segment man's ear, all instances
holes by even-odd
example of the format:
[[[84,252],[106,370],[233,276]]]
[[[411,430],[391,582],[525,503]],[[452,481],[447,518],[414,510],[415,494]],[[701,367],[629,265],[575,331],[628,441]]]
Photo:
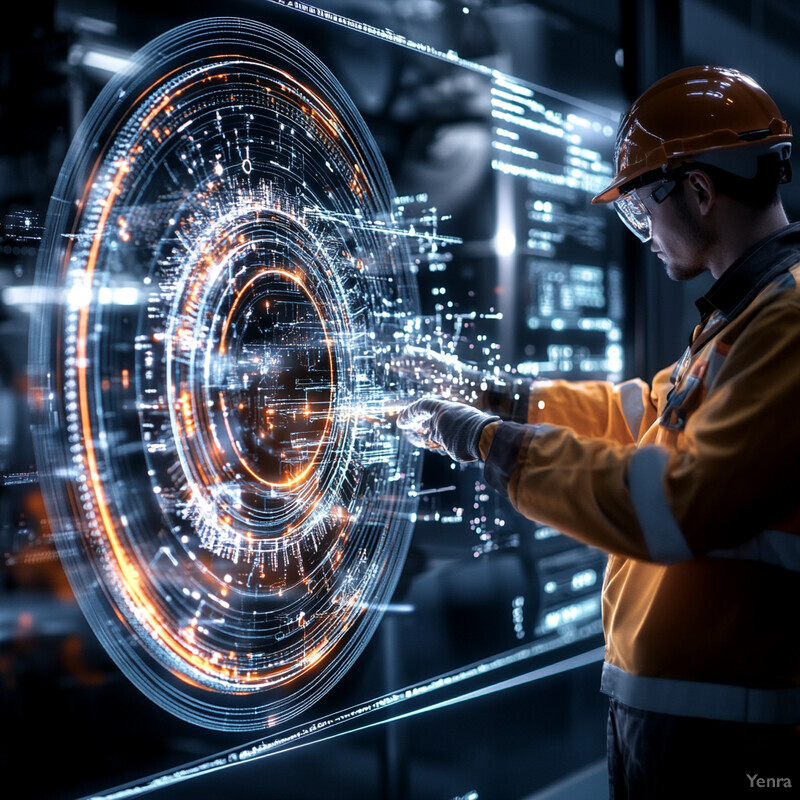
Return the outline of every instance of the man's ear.
[[[687,185],[687,199],[695,204],[702,216],[708,215],[715,204],[717,199],[716,189],[713,182],[706,172],[699,170],[694,170],[688,173],[686,181]]]

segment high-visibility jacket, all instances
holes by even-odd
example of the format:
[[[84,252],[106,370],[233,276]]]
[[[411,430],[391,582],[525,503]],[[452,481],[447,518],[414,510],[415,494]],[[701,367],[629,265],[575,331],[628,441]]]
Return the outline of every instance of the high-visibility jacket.
[[[658,373],[649,386],[639,379],[620,383],[551,381],[487,394],[484,403],[512,419],[486,428],[480,442],[487,482],[506,495],[520,513],[610,553],[603,585],[603,619],[606,647],[601,689],[626,704],[646,710],[699,717],[769,723],[800,723],[800,224],[794,224],[765,239],[735,262],[697,304],[702,314],[685,355],[676,364]]]

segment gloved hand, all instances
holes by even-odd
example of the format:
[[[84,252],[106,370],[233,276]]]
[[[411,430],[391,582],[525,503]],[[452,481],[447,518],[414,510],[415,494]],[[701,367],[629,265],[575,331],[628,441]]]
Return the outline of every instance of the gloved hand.
[[[492,381],[493,376],[474,366],[469,365],[461,361],[455,356],[419,347],[408,345],[403,350],[399,357],[393,360],[390,366],[393,371],[414,381],[419,389],[427,391],[434,391],[445,397],[459,397],[467,400],[476,399],[481,391],[481,385]]]
[[[454,461],[467,462],[478,460],[480,456],[478,446],[481,434],[485,426],[500,419],[463,403],[446,400],[435,396],[426,396],[412,403],[402,410],[397,419],[397,424],[414,444],[432,450],[444,450]]]

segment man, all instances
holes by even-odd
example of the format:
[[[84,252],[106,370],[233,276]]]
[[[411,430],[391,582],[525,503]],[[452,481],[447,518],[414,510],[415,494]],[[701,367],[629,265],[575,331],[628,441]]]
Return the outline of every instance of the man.
[[[754,789],[800,787],[800,284],[800,224],[789,225],[777,189],[789,179],[790,129],[770,97],[752,78],[730,69],[696,66],[662,78],[636,100],[622,120],[616,141],[616,177],[592,202],[613,204],[628,227],[658,255],[671,279],[686,280],[708,270],[718,280],[698,303],[701,319],[681,360],[654,376],[651,384],[553,381],[524,386],[517,381],[472,394],[476,406],[432,396],[419,399],[401,412],[397,424],[422,446],[443,450],[457,461],[483,460],[487,483],[509,498],[520,513],[610,553],[602,592],[606,653],[601,689],[609,695],[608,752],[611,798],[749,797]],[[433,383],[474,383],[475,376],[456,370],[454,379],[435,360],[411,359],[414,371]]]

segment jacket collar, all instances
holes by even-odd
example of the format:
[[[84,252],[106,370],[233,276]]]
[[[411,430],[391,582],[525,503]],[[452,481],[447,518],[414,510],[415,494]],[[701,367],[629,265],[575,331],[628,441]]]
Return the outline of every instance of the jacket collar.
[[[776,276],[794,264],[800,262],[800,221],[786,226],[758,242],[741,256],[723,273],[706,294],[695,302],[703,320],[715,311],[719,311],[726,319],[730,320],[746,307],[759,291]]]

